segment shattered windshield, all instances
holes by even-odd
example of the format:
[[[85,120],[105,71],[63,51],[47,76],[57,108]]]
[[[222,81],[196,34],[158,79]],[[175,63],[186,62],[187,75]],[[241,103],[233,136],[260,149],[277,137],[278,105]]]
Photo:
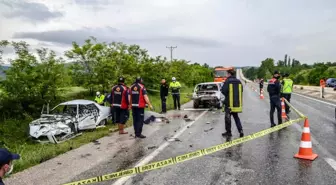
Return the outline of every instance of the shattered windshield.
[[[196,91],[218,91],[218,88],[217,84],[200,84],[202,85],[198,85],[196,89],[198,90]]]
[[[60,105],[56,107],[50,111],[50,114],[66,114],[75,116],[77,111],[77,105]]]

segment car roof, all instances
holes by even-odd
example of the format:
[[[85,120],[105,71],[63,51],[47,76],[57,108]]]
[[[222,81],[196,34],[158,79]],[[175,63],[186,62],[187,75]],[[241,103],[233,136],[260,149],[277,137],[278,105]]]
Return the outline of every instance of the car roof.
[[[221,84],[223,82],[206,82],[197,84],[198,85],[213,84]]]
[[[77,100],[73,100],[65,102],[64,102],[58,105],[72,105],[83,104],[81,105],[95,104],[95,102],[90,100],[79,99]]]

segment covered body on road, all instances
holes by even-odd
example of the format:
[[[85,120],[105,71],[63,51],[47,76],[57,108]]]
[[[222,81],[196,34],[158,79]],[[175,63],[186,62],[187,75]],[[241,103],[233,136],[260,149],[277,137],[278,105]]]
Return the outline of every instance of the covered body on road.
[[[49,107],[47,107],[46,115],[44,112],[44,106],[40,118],[33,121],[29,124],[29,133],[31,137],[35,140],[39,142],[48,142],[57,143],[70,139],[79,135],[79,132],[83,130],[92,129],[105,125],[108,119],[111,119],[111,114],[110,107],[101,106],[93,101],[87,100],[72,100],[59,104],[55,107],[49,112]]]

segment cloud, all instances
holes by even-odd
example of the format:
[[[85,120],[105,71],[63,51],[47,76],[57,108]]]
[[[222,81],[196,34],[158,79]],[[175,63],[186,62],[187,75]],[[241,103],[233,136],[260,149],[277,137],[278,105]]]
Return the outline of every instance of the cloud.
[[[33,22],[44,22],[48,21],[52,19],[59,18],[63,16],[63,13],[59,11],[52,11],[45,5],[40,3],[21,1],[10,1],[12,0],[7,1],[3,0],[5,1],[0,1],[0,6],[3,5],[0,9],[1,10],[3,11],[2,15],[6,18],[19,18]]]
[[[245,0],[145,0],[59,0],[55,1],[47,0],[6,0],[6,6],[0,3],[0,10],[6,17],[0,15],[0,39],[24,40],[37,47],[46,46],[61,53],[71,47],[71,42],[75,41],[81,44],[90,36],[96,37],[99,42],[106,42],[119,41],[128,44],[138,44],[143,48],[147,49],[151,55],[161,55],[170,58],[170,51],[165,46],[178,46],[173,52],[173,58],[185,59],[201,63],[207,62],[212,65],[259,65],[262,60],[269,57],[282,60],[286,54],[303,62],[312,63],[318,61],[327,61],[336,59],[336,54],[333,50],[336,46],[336,39],[334,35],[336,31],[336,0],[324,0],[323,3],[315,0],[284,0],[280,1],[258,0],[249,1]],[[18,12],[23,12],[19,19],[13,19]],[[48,21],[42,22],[45,17]],[[31,24],[32,20],[35,24]]]
[[[70,45],[74,41],[79,43],[83,43],[85,39],[87,39],[91,36],[97,37],[98,41],[105,42],[112,42],[139,43],[150,43],[154,44],[163,43],[168,43],[170,42],[178,44],[183,44],[191,46],[202,47],[219,47],[223,45],[223,43],[218,41],[204,38],[175,36],[167,35],[156,35],[140,34],[136,36],[122,32],[115,28],[109,27],[105,27],[101,28],[85,28],[77,30],[62,30],[39,32],[19,32],[14,34],[12,38],[19,39],[35,39],[40,41],[44,41]]]

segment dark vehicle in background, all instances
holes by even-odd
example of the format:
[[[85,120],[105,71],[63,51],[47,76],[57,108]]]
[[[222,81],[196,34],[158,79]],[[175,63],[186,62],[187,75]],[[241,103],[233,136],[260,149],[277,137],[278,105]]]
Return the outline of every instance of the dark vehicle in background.
[[[334,87],[335,89],[336,83],[336,78],[328,78],[326,81],[326,87]]]

